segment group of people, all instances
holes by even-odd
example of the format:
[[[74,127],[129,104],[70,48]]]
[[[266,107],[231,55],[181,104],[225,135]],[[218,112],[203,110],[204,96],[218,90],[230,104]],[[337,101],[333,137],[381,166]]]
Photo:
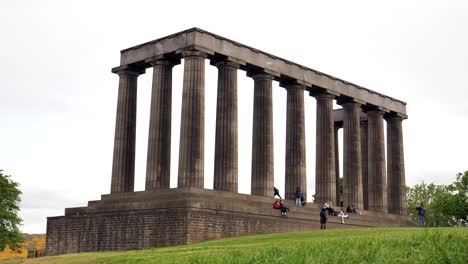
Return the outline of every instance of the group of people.
[[[334,210],[332,206],[332,202],[330,201],[326,201],[323,206],[320,213],[320,219],[321,229],[326,229],[327,215],[330,216],[337,216],[340,220],[340,224],[345,224],[345,218],[348,218],[349,216],[347,213],[358,214],[362,214],[354,207],[356,206],[348,204],[346,211],[346,214],[343,210],[343,207],[338,210]]]
[[[321,229],[326,229],[327,216],[337,216],[340,220],[340,224],[345,224],[345,218],[350,217],[347,213],[354,214],[361,214],[354,205],[348,204],[346,209],[346,214],[343,210],[343,208],[336,210],[333,209],[331,201],[326,201],[323,206],[320,212],[320,219]],[[273,207],[275,209],[279,209],[282,216],[287,216],[289,209],[283,202],[283,198],[281,197],[278,189],[274,186],[274,197],[280,197],[274,202]],[[298,207],[302,207],[306,205],[305,199],[300,187],[297,187],[295,194],[295,205]],[[424,220],[426,209],[422,202],[415,207],[418,212],[419,224],[423,228],[425,224]]]
[[[348,204],[346,209],[346,214],[342,208],[335,210],[333,209],[331,201],[326,201],[323,206],[320,212],[320,219],[321,229],[326,229],[327,216],[336,216],[340,219],[340,223],[343,224],[345,223],[345,219],[349,217],[347,213],[354,214],[361,214],[354,205]],[[283,199],[280,194],[278,189],[274,186],[274,198],[278,197],[274,203],[272,208],[281,210],[281,216],[287,216],[289,209],[283,202]],[[305,199],[300,187],[297,187],[295,193],[295,205],[298,207],[302,207],[306,205]]]
[[[276,187],[272,187],[274,188],[274,197],[276,197],[280,198],[276,200],[273,205],[273,208],[281,210],[281,215],[286,217],[289,210],[289,208],[284,205],[283,200],[283,199],[279,193],[279,191]],[[297,207],[302,207],[306,205],[305,197],[304,196],[299,186],[296,188],[295,197],[295,203]]]

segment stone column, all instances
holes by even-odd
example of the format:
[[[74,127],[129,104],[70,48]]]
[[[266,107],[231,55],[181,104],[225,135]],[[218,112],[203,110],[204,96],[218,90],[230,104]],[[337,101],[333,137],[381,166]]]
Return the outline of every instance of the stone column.
[[[180,134],[179,162],[178,175],[178,187],[195,187],[204,188],[204,113],[205,107],[204,103],[205,93],[205,62],[206,54],[199,51],[185,51],[181,54],[184,59],[183,91]]]
[[[114,147],[112,172],[111,193],[126,192],[133,192],[134,188],[135,147],[136,121],[137,97],[137,77],[144,71],[136,70],[125,67],[124,69],[120,69],[113,71],[119,75],[119,84],[117,108]]]
[[[387,191],[386,182],[385,149],[383,119],[383,111],[378,110],[368,111],[368,186],[368,202],[369,210],[383,212],[387,212]]]
[[[305,134],[304,109],[304,86],[299,84],[286,84],[287,96],[287,106],[286,129],[286,150],[285,173],[285,199],[295,199],[295,192],[297,187],[300,187],[304,197],[307,197],[306,168]]]
[[[360,128],[360,121],[361,105],[356,102],[350,102],[343,104],[344,112],[343,132],[344,136],[344,144],[343,148],[344,154],[344,163],[343,174],[344,178],[343,189],[343,198],[344,202],[343,206],[350,204],[355,206],[355,208],[361,209],[363,208],[362,179],[361,141]]]
[[[387,117],[387,162],[388,196],[388,212],[390,213],[404,215],[406,214],[405,180],[404,157],[402,123],[403,117],[395,115]]]
[[[261,73],[252,76],[254,80],[254,102],[253,125],[252,152],[251,186],[251,195],[273,196],[274,172],[273,124],[272,93],[272,84],[273,76],[269,74]]]
[[[335,123],[334,130],[334,135],[335,155],[335,164],[336,184],[336,205],[341,206],[339,205],[340,199],[340,170],[339,151],[339,134],[338,134],[340,127],[341,126]]]
[[[230,61],[221,61],[216,64],[218,71],[218,86],[217,101],[216,124],[215,151],[214,174],[214,189],[233,192],[238,192],[238,129],[237,106],[237,74],[238,64]]]
[[[166,60],[157,60],[150,63],[153,67],[153,77],[150,117],[147,158],[146,181],[145,190],[166,189],[170,189],[170,172],[171,150],[171,122],[172,82],[172,72],[173,62]]]
[[[365,210],[369,210],[368,203],[369,198],[368,193],[369,190],[368,185],[369,185],[368,178],[368,122],[367,120],[363,120],[360,124],[361,128],[360,130],[361,134],[361,160],[362,173],[363,205],[363,209]]]
[[[332,201],[333,204],[336,204],[336,185],[335,162],[334,127],[333,112],[333,103],[334,95],[328,94],[321,94],[314,96],[317,100],[316,151],[316,187],[315,202],[321,204],[328,200]]]

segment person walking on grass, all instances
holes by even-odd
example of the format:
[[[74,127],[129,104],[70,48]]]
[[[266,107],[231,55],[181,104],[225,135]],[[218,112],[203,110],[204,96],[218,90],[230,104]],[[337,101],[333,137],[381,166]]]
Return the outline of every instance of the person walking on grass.
[[[422,202],[420,202],[416,209],[418,212],[419,221],[419,225],[420,227],[424,227],[425,225],[425,214],[426,210]]]
[[[295,193],[295,197],[296,205],[297,207],[301,207],[302,206],[301,202],[301,198],[302,194],[300,187],[297,187]]]
[[[323,230],[321,229],[325,230],[326,228],[327,217],[326,214],[326,209],[324,208],[322,208],[320,212],[320,225],[321,223],[320,229]]]

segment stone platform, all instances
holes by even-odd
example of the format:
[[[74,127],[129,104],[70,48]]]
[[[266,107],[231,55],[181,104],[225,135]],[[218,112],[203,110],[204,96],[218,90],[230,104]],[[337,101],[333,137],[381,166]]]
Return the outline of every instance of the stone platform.
[[[90,251],[125,250],[139,249],[186,244],[223,237],[319,229],[319,205],[310,203],[306,207],[298,208],[294,207],[294,201],[286,201],[285,204],[291,208],[288,217],[281,216],[280,211],[271,208],[275,199],[271,197],[256,196],[188,187],[154,192],[116,193],[102,196],[102,200],[89,202],[87,207],[69,208],[65,209],[65,216],[48,217],[46,249],[48,255],[52,255]],[[345,224],[340,224],[338,217],[330,216],[327,225],[328,229],[341,228],[391,226],[414,226],[407,217],[398,215],[364,211],[362,215],[350,215]]]

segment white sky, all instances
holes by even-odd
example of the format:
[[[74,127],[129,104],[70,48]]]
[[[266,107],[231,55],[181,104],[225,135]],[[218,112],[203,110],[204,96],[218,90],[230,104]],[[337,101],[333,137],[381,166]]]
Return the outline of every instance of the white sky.
[[[408,120],[404,121],[404,136],[407,185],[413,185],[422,181],[447,184],[453,181],[457,172],[468,170],[467,150],[468,108],[466,101],[468,94],[468,1],[459,0],[325,1],[118,1],[5,1],[0,1],[0,169],[20,183],[23,194],[21,214],[24,220],[22,231],[30,233],[46,233],[46,216],[63,215],[65,207],[85,206],[88,200],[95,200],[110,191],[110,184],[118,77],[110,72],[111,68],[119,65],[120,50],[195,26],[407,102]],[[240,70],[238,76],[239,118],[239,163],[240,192],[249,193],[253,96],[253,82]],[[136,160],[136,191],[144,189],[152,69],[139,78]],[[217,69],[206,63],[205,188],[212,188],[213,171]],[[275,185],[284,189],[284,168],[286,92],[274,82],[274,100]],[[183,65],[178,65],[173,72],[172,185],[176,187]],[[308,191],[309,197],[314,193],[315,155],[315,98],[305,96]]]

